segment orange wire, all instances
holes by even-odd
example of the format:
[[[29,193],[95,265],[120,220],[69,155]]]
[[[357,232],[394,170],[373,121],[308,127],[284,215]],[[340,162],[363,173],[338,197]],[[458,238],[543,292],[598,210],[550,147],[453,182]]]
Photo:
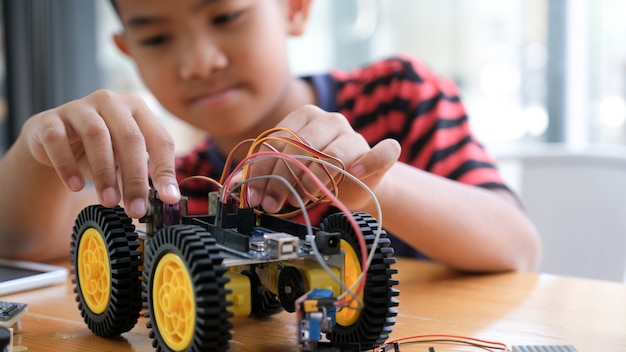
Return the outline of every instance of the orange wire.
[[[220,183],[223,184],[227,176],[230,172],[230,165],[231,167],[233,157],[236,151],[240,148],[246,143],[251,143],[255,140],[251,139],[246,139],[242,141],[241,141],[235,145],[235,147],[229,152],[225,161],[223,170],[219,180]]]
[[[276,141],[285,143],[305,152],[312,157],[337,163],[341,168],[345,170],[343,162],[338,158],[334,157],[312,148],[306,140],[300,135],[293,131],[283,128],[274,128],[267,130],[251,141],[247,156],[251,156],[258,152],[263,145],[274,152],[278,151],[268,141]],[[330,203],[323,194],[319,198],[304,187],[300,179],[286,160],[282,160],[292,177],[296,180],[296,184],[303,193],[303,197],[310,202],[308,208],[320,203]],[[346,176],[341,173],[338,174],[336,180],[325,165],[319,165],[329,180],[331,192],[337,197],[339,186],[343,181]],[[240,206],[244,207],[248,206],[247,197],[247,185],[243,184],[241,190],[241,199]],[[242,181],[250,178],[250,173],[251,163],[242,165]],[[295,215],[302,212],[301,208],[294,211],[277,215],[280,217],[286,217]],[[285,132],[293,138],[269,135],[276,132]],[[229,154],[227,167],[229,168],[232,152]],[[224,183],[223,176],[219,181]],[[241,146],[244,143],[239,143],[237,147]],[[245,141],[250,143],[250,140]],[[224,171],[228,170],[225,167]]]
[[[358,225],[350,214],[350,211],[341,203],[337,197],[333,195],[330,191],[321,184],[321,180],[314,175],[310,174],[313,180],[340,211],[345,214],[348,220],[356,233],[361,253],[362,272],[363,278],[367,278],[367,269],[365,265],[367,261],[367,250],[363,236]],[[290,155],[267,151],[269,152],[258,152],[248,156],[241,161],[236,168],[237,170],[256,157],[271,156],[285,159],[293,163],[302,169],[306,173],[312,173],[301,161]],[[225,202],[226,194],[230,188],[230,183],[232,180],[232,173],[225,182],[222,191],[222,202]],[[359,285],[356,295],[358,296],[364,291],[365,279],[362,279]],[[348,301],[342,301],[342,303],[346,303]]]
[[[344,174],[339,172],[336,179],[325,164],[317,163],[328,178],[331,187],[325,186],[309,167],[293,156],[279,152],[268,142],[277,141],[290,145],[304,152],[311,157],[338,164],[341,169],[345,170],[345,166],[341,160],[311,147],[307,140],[294,131],[283,128],[272,128],[260,134],[257,138],[244,140],[239,143],[228,153],[219,182],[207,176],[190,176],[179,182],[179,186],[190,180],[202,180],[212,183],[222,190],[221,201],[226,203],[231,182],[236,170],[242,169],[242,181],[248,180],[250,173],[250,169],[255,157],[266,156],[274,156],[282,160],[291,175],[305,196],[310,202],[304,207],[306,209],[323,202],[335,204],[347,217],[356,232],[361,252],[362,273],[365,278],[368,270],[365,266],[367,259],[367,251],[362,233],[347,209],[338,199],[339,186],[345,178]],[[317,197],[304,187],[300,179],[292,168],[290,162],[298,166],[320,189],[322,195]],[[236,151],[247,143],[251,143],[247,155],[231,172],[232,159]],[[240,207],[248,206],[246,198],[246,190],[247,184],[242,182],[239,198]],[[292,212],[272,215],[279,217],[286,217],[301,213],[303,209],[298,209]],[[357,297],[363,292],[366,280],[361,280],[356,293]],[[269,135],[276,132],[285,132],[293,138]],[[268,152],[259,151],[263,146],[271,150]],[[340,303],[349,304],[349,300],[345,300]],[[262,212],[256,208],[254,212]]]
[[[214,185],[220,189],[223,187],[221,183],[207,176],[197,175],[193,176],[190,176],[185,178],[179,182],[179,187],[180,187],[185,183],[191,180],[199,180],[208,182]]]
[[[387,341],[379,347],[379,351],[383,351],[386,346],[396,343],[406,342],[407,343],[415,342],[414,343],[439,341],[448,342],[464,343],[478,346],[479,347],[493,349],[500,349],[506,352],[510,352],[511,351],[508,345],[504,343],[495,341],[491,341],[470,337],[460,335],[448,334],[426,334],[422,335],[416,335],[397,338]]]

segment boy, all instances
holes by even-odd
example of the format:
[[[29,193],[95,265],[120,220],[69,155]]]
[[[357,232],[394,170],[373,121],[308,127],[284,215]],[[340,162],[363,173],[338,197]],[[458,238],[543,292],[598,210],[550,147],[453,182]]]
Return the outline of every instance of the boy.
[[[176,202],[180,196],[176,176],[219,175],[223,158],[237,143],[278,125],[298,132],[315,148],[341,159],[348,170],[373,189],[383,208],[385,228],[394,235],[394,249],[406,243],[432,259],[458,269],[472,271],[530,270],[536,268],[541,248],[536,231],[498,175],[489,157],[472,136],[454,86],[436,77],[415,60],[393,59],[356,71],[304,79],[290,76],[286,52],[286,38],[303,33],[311,0],[113,0],[124,30],[113,38],[119,49],[133,60],[146,85],[165,108],[178,117],[208,132],[211,138],[193,154],[177,161],[176,173],[173,140],[138,97],[102,91],[33,116],[24,126],[21,135],[0,163],[0,208],[0,255],[39,261],[67,254],[72,223],[81,208],[95,201],[110,207],[122,201],[129,216],[140,217],[146,212],[149,168],[154,187],[165,202]],[[296,204],[284,187],[272,181],[266,185],[250,184],[249,202],[269,212],[279,211],[285,203]],[[374,213],[370,198],[348,181],[340,189],[340,199],[348,208]],[[86,177],[93,181],[98,199],[84,189]],[[280,172],[279,165],[262,165],[268,173]]]

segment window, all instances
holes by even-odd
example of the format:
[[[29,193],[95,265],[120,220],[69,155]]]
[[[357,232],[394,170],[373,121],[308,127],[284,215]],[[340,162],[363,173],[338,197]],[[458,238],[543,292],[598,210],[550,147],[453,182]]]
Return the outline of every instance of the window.
[[[338,38],[334,48],[334,63],[341,67],[350,67],[397,53],[406,53],[419,57],[440,75],[454,80],[459,86],[475,131],[481,139],[491,142],[532,142],[545,140],[548,127],[548,117],[546,104],[547,84],[547,2],[543,0],[475,0],[470,2],[461,0],[441,0],[436,2],[425,0],[358,0],[340,3],[334,1],[334,30],[340,35],[327,38]]]
[[[6,116],[2,131],[8,145],[16,138],[24,121],[34,114],[83,96],[96,89],[99,85],[97,72],[95,69],[95,29],[93,25],[95,19],[94,2],[78,0],[2,0],[4,43],[3,57],[6,70],[4,75],[6,90]]]
[[[626,13],[626,3],[618,0],[604,0],[602,1],[594,2],[589,15],[588,54],[589,83],[587,88],[589,95],[589,138],[593,143],[626,145],[626,22],[622,16]]]

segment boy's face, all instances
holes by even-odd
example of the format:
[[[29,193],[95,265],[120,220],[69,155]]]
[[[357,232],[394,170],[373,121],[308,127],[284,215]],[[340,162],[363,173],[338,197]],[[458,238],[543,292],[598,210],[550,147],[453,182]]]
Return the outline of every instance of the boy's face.
[[[305,0],[116,0],[117,8],[125,31],[114,38],[119,48],[133,59],[144,82],[164,107],[177,116],[217,137],[237,137],[249,133],[251,129],[268,128],[275,124],[279,115],[288,113],[282,110],[293,95],[291,87],[293,83],[288,67],[286,48],[286,38],[293,34],[299,34],[303,30],[309,3]],[[265,118],[272,119],[261,126]]]

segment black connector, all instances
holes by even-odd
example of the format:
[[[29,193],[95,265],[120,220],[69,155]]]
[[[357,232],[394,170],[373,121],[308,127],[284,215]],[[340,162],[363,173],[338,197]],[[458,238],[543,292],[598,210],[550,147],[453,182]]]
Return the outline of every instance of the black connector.
[[[394,350],[392,351],[396,352],[400,352],[399,344],[398,342],[394,342],[393,344],[387,345],[383,348],[382,352],[386,352]]]
[[[8,328],[0,327],[0,352],[6,352],[11,340],[11,332]]]
[[[341,234],[337,232],[331,233],[324,231],[316,231],[315,238],[315,243],[318,250],[322,255],[331,255],[340,254],[340,248]]]

